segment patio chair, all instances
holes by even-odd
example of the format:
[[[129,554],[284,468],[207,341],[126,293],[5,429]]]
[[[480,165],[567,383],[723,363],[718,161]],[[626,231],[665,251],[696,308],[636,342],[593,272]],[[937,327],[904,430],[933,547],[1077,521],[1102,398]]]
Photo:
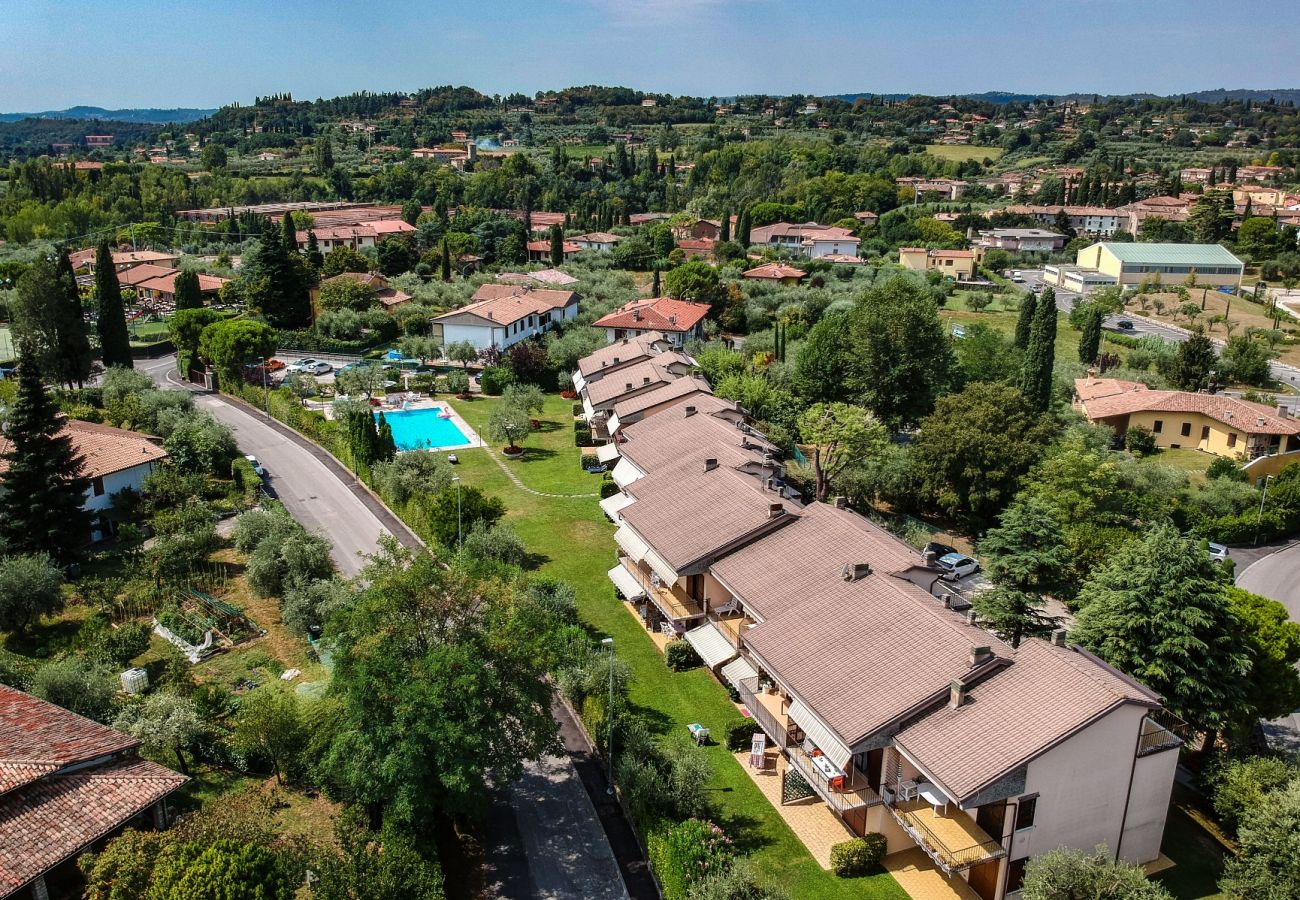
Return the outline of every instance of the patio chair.
[[[726,603],[714,609],[714,613],[721,616],[741,612],[741,607],[739,601],[734,597]]]
[[[661,622],[660,626],[661,634],[671,639],[678,637],[676,631],[673,625],[669,622]]]

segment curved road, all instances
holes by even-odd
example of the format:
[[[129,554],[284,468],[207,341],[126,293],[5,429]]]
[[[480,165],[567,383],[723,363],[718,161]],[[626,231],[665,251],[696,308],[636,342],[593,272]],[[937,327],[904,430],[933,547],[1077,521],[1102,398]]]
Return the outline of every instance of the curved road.
[[[1236,579],[1237,586],[1256,594],[1276,600],[1286,607],[1293,621],[1300,622],[1300,543],[1295,543],[1262,558],[1247,567]]]

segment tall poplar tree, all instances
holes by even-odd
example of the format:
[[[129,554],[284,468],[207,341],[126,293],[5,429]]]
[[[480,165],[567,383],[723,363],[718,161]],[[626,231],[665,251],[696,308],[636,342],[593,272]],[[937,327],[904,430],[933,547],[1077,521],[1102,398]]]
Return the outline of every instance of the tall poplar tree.
[[[730,207],[724,207],[721,219],[719,237],[721,241],[730,241],[731,237],[731,214]]]
[[[550,241],[550,253],[552,266],[557,267],[561,265],[564,261],[563,240],[563,233],[558,225],[551,226]]]
[[[61,251],[57,261],[56,273],[58,305],[55,316],[57,343],[59,380],[69,386],[82,386],[88,378],[94,362],[94,356],[87,330],[80,293],[66,248]]]
[[[1083,324],[1079,341],[1078,350],[1079,361],[1085,365],[1092,365],[1096,360],[1100,350],[1102,331],[1103,313],[1098,309],[1093,309],[1088,311]]]
[[[450,282],[451,278],[451,270],[449,244],[447,239],[444,235],[441,245],[441,258],[440,263],[441,273],[441,278],[443,282]]]
[[[748,248],[751,241],[750,236],[751,228],[750,213],[748,207],[744,207],[740,212],[737,219],[736,234],[736,240],[744,247]]]
[[[17,373],[17,396],[10,412],[7,436],[12,446],[3,454],[8,466],[0,477],[0,533],[9,551],[24,553],[46,552],[62,562],[71,561],[89,534],[89,515],[83,508],[88,482],[80,475],[84,461],[74,450],[70,437],[62,431],[62,420],[41,379],[35,344],[29,336],[20,340]]]
[[[1018,349],[1027,349],[1031,333],[1033,321],[1037,303],[1037,297],[1031,293],[1026,295],[1022,301],[1015,330],[1014,343]]]
[[[98,247],[96,253],[95,281],[98,306],[97,328],[101,346],[102,361],[106,368],[117,366],[131,368],[133,364],[130,350],[129,335],[123,306],[120,286],[108,243],[104,240]]]
[[[204,306],[197,272],[190,270],[183,270],[175,277],[174,288],[175,307],[177,311],[185,309],[198,309]]]
[[[1054,355],[1057,326],[1057,312],[1054,292],[1050,287],[1043,291],[1036,307],[1028,347],[1022,372],[1021,390],[1035,411],[1044,412],[1050,408],[1053,382]]]

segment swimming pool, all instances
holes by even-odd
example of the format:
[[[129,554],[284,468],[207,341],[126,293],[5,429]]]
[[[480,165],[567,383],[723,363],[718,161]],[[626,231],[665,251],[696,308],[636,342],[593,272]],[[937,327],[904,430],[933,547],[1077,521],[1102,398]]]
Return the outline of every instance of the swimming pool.
[[[434,449],[463,446],[470,443],[458,426],[449,418],[439,418],[440,409],[436,406],[416,409],[387,411],[383,414],[392,431],[396,446],[400,450]]]

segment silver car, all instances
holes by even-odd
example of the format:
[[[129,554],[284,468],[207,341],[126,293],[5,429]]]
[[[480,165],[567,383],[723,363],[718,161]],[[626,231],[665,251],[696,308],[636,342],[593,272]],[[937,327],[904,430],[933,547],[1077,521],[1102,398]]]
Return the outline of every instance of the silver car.
[[[947,580],[957,580],[978,571],[980,567],[978,562],[972,558],[959,553],[950,553],[940,557],[937,561],[938,566],[946,571],[941,577]]]

